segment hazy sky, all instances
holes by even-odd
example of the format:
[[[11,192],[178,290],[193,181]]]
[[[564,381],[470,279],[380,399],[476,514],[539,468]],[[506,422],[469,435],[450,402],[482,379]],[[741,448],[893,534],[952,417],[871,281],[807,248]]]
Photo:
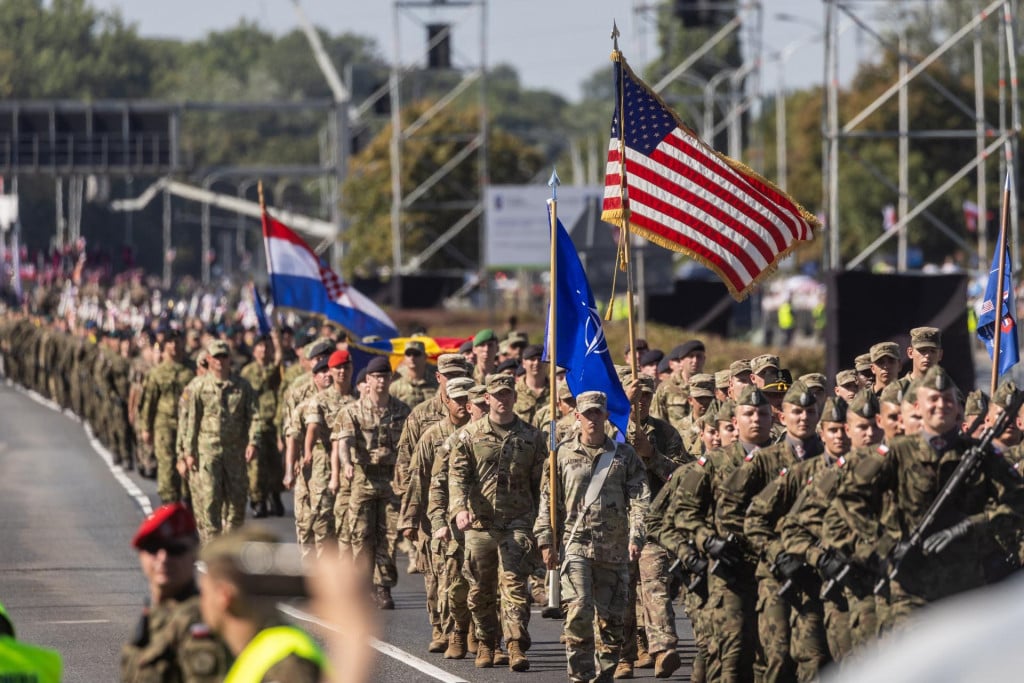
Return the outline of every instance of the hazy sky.
[[[636,9],[659,4],[654,0],[490,0],[487,4],[487,63],[512,63],[525,86],[554,90],[575,101],[580,97],[579,84],[599,67],[609,66],[610,34],[613,19],[617,21],[622,34],[620,48],[635,67],[656,56],[654,12]],[[453,24],[453,58],[457,65],[480,63],[480,9],[435,9],[402,7],[398,12],[391,0],[302,0],[301,5],[310,20],[336,34],[346,31],[373,36],[389,61],[394,55],[395,18],[397,13],[403,64],[421,61],[426,42],[424,25],[436,21]],[[124,18],[136,24],[143,36],[197,39],[209,32],[234,27],[243,16],[275,34],[286,33],[299,25],[292,0],[175,0],[170,4],[145,0],[92,0],[92,5],[107,9],[119,8]],[[823,72],[821,30],[825,16],[821,0],[769,0],[764,3],[764,54],[763,88],[771,92],[776,86],[779,63],[771,55],[788,48],[789,57],[785,63],[785,83],[788,88],[821,82]],[[844,78],[853,71],[859,55],[876,52],[866,39],[860,47],[853,31],[845,32],[840,62]]]

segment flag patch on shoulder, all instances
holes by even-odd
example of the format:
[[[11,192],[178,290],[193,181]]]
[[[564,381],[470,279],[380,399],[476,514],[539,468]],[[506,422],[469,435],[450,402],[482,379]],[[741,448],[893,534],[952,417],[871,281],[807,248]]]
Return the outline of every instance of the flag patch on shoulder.
[[[889,451],[889,447],[884,444],[879,444],[876,450],[879,455],[886,456]]]

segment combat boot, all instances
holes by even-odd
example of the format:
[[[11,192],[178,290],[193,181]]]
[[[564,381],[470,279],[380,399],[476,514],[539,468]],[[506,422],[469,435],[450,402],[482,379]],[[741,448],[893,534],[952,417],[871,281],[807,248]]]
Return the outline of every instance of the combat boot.
[[[438,653],[446,651],[448,643],[442,632],[437,627],[433,627],[432,632],[432,637],[427,650],[432,653]]]
[[[640,669],[652,668],[654,665],[654,661],[647,648],[646,639],[642,633],[637,633],[637,655],[635,663],[636,668],[642,668]]]
[[[450,635],[447,649],[444,651],[444,659],[462,659],[467,655],[466,633],[461,631],[453,631]]]
[[[494,651],[490,643],[477,640],[477,650],[475,660],[475,668],[492,668],[494,665]]]
[[[509,640],[507,644],[509,669],[515,672],[524,672],[530,669],[530,663],[522,649],[518,640]]]
[[[502,648],[500,642],[494,649],[494,655],[493,659],[495,666],[504,666],[509,663],[509,659],[508,655]]]
[[[681,665],[681,661],[677,651],[673,649],[657,653],[654,657],[655,663],[655,678],[669,678],[673,672],[677,670]]]
[[[392,610],[396,608],[390,592],[390,588],[386,586],[376,586],[374,598],[378,608],[382,610]]]
[[[279,492],[274,492],[271,496],[271,500],[269,506],[269,511],[271,515],[278,517],[284,516],[284,506]]]
[[[617,680],[622,679],[632,679],[634,675],[634,668],[632,663],[624,660],[620,660],[613,674],[613,678]]]
[[[471,624],[468,628],[467,632],[466,645],[467,652],[475,655],[477,653],[478,645],[478,641],[475,635],[475,627]]]

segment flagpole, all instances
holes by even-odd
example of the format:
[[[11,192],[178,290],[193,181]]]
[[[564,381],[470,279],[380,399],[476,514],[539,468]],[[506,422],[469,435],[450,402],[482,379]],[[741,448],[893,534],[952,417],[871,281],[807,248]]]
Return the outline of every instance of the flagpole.
[[[990,389],[990,397],[995,395],[999,373],[999,361],[1001,349],[1001,329],[1003,317],[1003,308],[1005,265],[1007,250],[1006,237],[1008,217],[1010,186],[1010,172],[1008,168],[1003,193],[999,239],[998,274],[996,298],[994,303],[995,311],[993,335],[993,347]]]
[[[557,470],[557,439],[556,428],[558,412],[557,403],[557,304],[557,188],[560,182],[554,167],[548,183],[552,191],[552,198],[548,201],[550,208],[550,296],[548,330],[548,351],[550,406],[551,413],[549,427],[549,494],[551,529],[551,556],[557,558],[559,542],[558,531],[557,496],[558,485]],[[544,616],[557,617],[560,613],[560,574],[558,569],[547,569],[547,588],[548,602]]]
[[[634,301],[631,249],[631,223],[625,163],[626,149],[624,138],[625,121],[624,72],[624,60],[618,46],[619,29],[613,19],[613,28],[611,36],[613,43],[612,60],[619,63],[618,80],[616,89],[618,96],[617,106],[619,114],[618,128],[619,132],[620,195],[622,204],[623,220],[620,235],[627,284],[628,346],[630,353],[630,367],[632,380],[637,380],[638,370],[635,348]]]

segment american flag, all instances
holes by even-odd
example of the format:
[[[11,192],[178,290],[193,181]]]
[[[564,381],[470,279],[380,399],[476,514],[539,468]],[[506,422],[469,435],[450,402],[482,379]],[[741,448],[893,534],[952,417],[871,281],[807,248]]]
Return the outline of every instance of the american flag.
[[[602,220],[623,227],[625,220],[621,182],[624,171],[631,231],[661,246],[683,253],[718,273],[735,299],[742,300],[761,278],[773,271],[779,261],[802,242],[812,240],[819,221],[774,185],[740,163],[718,153],[698,138],[628,66],[619,53],[614,54],[616,97],[609,147]],[[625,162],[620,164],[620,129],[625,148]]]

